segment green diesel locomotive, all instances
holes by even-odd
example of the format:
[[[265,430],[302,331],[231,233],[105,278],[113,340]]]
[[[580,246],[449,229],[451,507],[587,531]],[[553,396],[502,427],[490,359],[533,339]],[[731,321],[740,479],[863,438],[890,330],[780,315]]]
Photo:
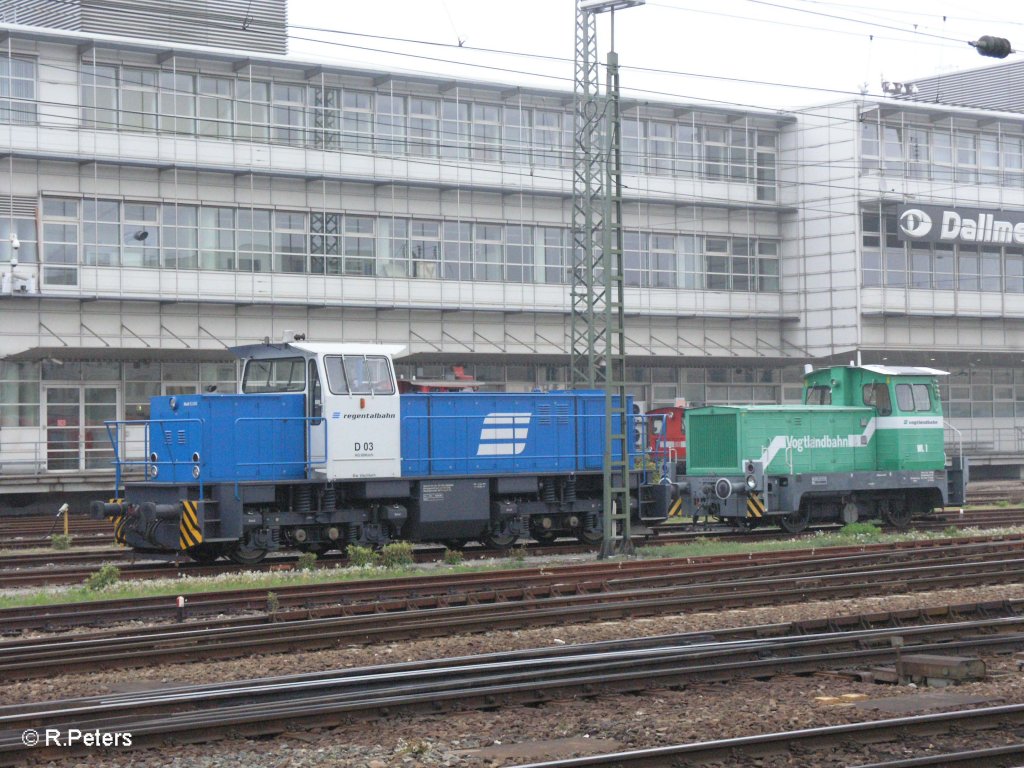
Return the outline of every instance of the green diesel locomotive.
[[[706,516],[749,529],[764,521],[778,524],[789,532],[799,532],[812,522],[850,522],[877,518],[902,529],[914,517],[944,506],[964,504],[968,467],[961,450],[945,451],[943,416],[937,377],[946,373],[926,368],[867,365],[806,370],[803,405],[711,406],[686,410],[687,456],[685,474],[673,481],[673,510],[696,517]]]

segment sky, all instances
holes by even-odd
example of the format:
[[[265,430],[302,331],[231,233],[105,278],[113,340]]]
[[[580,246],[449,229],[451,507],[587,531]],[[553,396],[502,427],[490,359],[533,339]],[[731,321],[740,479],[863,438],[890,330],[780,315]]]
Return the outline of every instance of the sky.
[[[646,5],[616,12],[614,45],[619,57],[623,94],[655,100],[716,102],[773,110],[838,101],[863,92],[880,96],[882,80],[899,81],[996,64],[998,60],[979,56],[967,43],[985,34],[1008,38],[1024,49],[1024,22],[1019,3],[1008,0],[896,0],[647,0]],[[334,0],[289,0],[290,53],[293,57],[393,71],[410,71],[572,91],[575,28],[575,0]],[[597,18],[599,58],[603,61],[610,46],[611,15],[603,14]],[[1006,61],[1019,60],[1024,54],[1013,53]]]

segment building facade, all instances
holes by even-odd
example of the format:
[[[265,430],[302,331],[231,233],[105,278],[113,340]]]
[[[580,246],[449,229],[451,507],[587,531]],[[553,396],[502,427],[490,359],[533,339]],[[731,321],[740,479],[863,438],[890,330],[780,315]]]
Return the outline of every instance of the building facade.
[[[298,61],[272,52],[285,38],[238,50],[6,23],[0,27],[0,502],[41,489],[84,490],[109,481],[110,450],[104,420],[145,418],[151,395],[233,389],[236,369],[227,347],[304,333],[308,339],[400,343],[409,351],[397,366],[405,377],[444,378],[453,367],[509,391],[568,385],[573,135],[571,93]],[[1024,210],[1021,163],[1024,120],[1008,113],[862,99],[788,114],[677,103],[626,102],[623,121],[625,296],[630,390],[642,403],[797,401],[804,362],[853,359],[927,364],[955,372],[944,389],[949,413],[976,453],[1001,454],[1017,450],[1017,423],[1024,424],[1024,253],[1020,248],[914,243],[899,236],[899,208],[910,203]]]

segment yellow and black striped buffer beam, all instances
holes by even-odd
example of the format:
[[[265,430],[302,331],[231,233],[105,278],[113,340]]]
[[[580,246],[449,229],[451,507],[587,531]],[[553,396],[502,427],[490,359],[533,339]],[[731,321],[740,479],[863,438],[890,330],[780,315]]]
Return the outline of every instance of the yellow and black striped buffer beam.
[[[201,544],[203,539],[198,519],[198,502],[186,500],[182,502],[183,510],[180,525],[179,549],[186,550]]]
[[[106,517],[113,525],[115,542],[121,545],[125,543],[124,531],[126,520],[124,512],[114,515]],[[108,504],[122,504],[123,499],[118,498],[108,499]]]
[[[746,508],[747,512],[746,516],[749,518],[762,518],[765,513],[765,506],[759,495],[756,493],[750,493],[747,497]]]
[[[668,517],[681,516],[682,512],[682,504],[683,500],[681,496],[672,503],[668,513]]]

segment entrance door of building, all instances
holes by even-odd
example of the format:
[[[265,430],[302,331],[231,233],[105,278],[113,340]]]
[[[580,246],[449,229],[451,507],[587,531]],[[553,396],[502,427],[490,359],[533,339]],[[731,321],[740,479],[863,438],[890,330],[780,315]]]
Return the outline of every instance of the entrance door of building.
[[[89,469],[112,469],[113,452],[103,421],[117,419],[118,388],[111,385],[78,385],[74,386],[49,386],[45,388],[47,471],[77,471]]]

